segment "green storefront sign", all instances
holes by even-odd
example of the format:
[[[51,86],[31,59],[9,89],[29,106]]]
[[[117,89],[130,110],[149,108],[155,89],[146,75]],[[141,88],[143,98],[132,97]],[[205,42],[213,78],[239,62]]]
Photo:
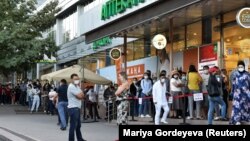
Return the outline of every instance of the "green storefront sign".
[[[92,49],[95,50],[103,46],[106,46],[112,43],[112,39],[109,37],[105,37],[99,40],[94,42],[93,45]]]
[[[144,0],[110,0],[106,2],[102,7],[101,19],[104,20],[108,19],[112,16],[114,16],[120,13],[121,13],[125,12],[127,8],[131,8],[138,5],[139,3],[143,3],[146,1]]]

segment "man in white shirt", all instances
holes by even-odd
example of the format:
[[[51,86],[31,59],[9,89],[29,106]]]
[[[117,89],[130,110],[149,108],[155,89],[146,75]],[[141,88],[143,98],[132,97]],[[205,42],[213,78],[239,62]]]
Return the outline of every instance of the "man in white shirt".
[[[206,119],[208,111],[208,103],[209,105],[207,90],[208,83],[210,74],[209,73],[209,66],[203,66],[203,73],[201,74],[202,80],[202,92],[205,93],[204,96],[204,102],[202,106],[203,106],[203,115]]]
[[[94,88],[95,87],[91,86],[87,93],[87,94],[89,98],[90,103],[91,101],[89,108],[89,113],[91,117],[91,119],[98,117],[96,118],[100,119],[97,107],[98,106],[97,101],[97,96],[98,96],[96,92],[95,93]],[[94,114],[93,111],[93,107],[94,109]]]
[[[80,128],[81,128],[80,111],[81,107],[81,103],[85,96],[80,87],[80,79],[77,74],[72,74],[71,77],[72,82],[68,87],[67,95],[68,99],[68,108],[70,119],[69,137],[69,141],[74,141],[75,138],[74,137],[76,131],[76,136],[78,141],[87,141],[83,139],[82,136]]]
[[[161,122],[165,123],[165,124],[169,123],[167,121],[167,116],[169,112],[169,108],[166,96],[166,78],[165,74],[161,73],[160,76],[160,80],[157,81],[153,86],[153,92],[152,90],[153,97],[153,101],[155,105],[156,112],[155,117],[155,125],[159,125],[160,123],[160,118],[161,108],[165,109],[164,110],[164,113],[162,117]]]

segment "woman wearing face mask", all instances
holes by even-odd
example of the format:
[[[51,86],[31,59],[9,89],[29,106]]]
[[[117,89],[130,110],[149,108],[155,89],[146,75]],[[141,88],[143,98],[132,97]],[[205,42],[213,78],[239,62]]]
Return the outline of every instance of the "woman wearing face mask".
[[[184,85],[183,86],[182,82],[179,77],[180,77],[179,73],[176,70],[172,72],[172,77],[170,81],[170,85],[171,95],[174,97],[182,95],[182,89],[181,89]],[[173,117],[176,118],[181,118],[181,113],[183,104],[182,103],[179,98],[174,98],[173,101],[172,107],[173,113]]]
[[[230,124],[237,125],[241,125],[243,121],[244,122],[250,122],[250,98],[249,94],[250,88],[250,76],[249,72],[245,71],[245,64],[243,61],[239,61],[237,67],[238,65],[238,72],[235,73],[235,76],[232,82],[232,93],[229,95],[232,95],[233,99],[233,107],[231,117]]]
[[[127,124],[128,119],[127,114],[128,116],[128,103],[127,99],[129,88],[129,84],[127,80],[127,76],[125,72],[121,72],[119,75],[119,79],[121,80],[122,84],[122,85],[118,87],[117,92],[116,90],[115,94],[117,97],[118,102],[119,100],[119,105],[117,107],[117,123],[118,125],[122,125]]]

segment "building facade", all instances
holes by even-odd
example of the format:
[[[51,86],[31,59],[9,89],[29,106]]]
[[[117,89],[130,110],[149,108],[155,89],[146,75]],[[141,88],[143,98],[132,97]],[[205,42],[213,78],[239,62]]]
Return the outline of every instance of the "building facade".
[[[169,72],[173,69],[180,69],[186,72],[190,64],[194,64],[197,68],[201,69],[203,65],[217,65],[225,69],[230,73],[236,66],[238,60],[245,60],[247,70],[249,66],[250,36],[250,29],[241,27],[236,21],[236,14],[243,8],[249,6],[250,2],[249,0],[184,0],[135,0],[131,1],[115,0],[61,0],[59,5],[63,9],[58,13],[56,24],[52,30],[55,34],[56,44],[61,47],[58,53],[58,62],[53,66],[45,66],[41,67],[41,74],[46,73],[52,70],[58,69],[79,63],[79,58],[83,61],[86,67],[94,71],[98,70],[101,75],[116,82],[116,75],[111,75],[116,72],[115,65],[115,61],[109,57],[109,51],[113,48],[121,48],[126,55],[127,71],[130,78],[135,77],[142,76],[143,72],[150,69],[155,77],[161,69],[165,69]],[[157,50],[152,45],[152,38],[158,34],[163,34],[167,39],[167,45],[165,50]]]

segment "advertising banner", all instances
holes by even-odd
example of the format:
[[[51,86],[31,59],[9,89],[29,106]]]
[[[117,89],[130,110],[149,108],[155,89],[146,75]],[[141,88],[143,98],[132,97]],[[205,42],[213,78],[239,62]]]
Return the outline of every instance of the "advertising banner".
[[[214,66],[218,66],[217,55],[217,44],[213,44],[209,45],[203,46],[199,48],[199,71],[202,71],[203,67],[207,65],[207,66],[211,67]]]

